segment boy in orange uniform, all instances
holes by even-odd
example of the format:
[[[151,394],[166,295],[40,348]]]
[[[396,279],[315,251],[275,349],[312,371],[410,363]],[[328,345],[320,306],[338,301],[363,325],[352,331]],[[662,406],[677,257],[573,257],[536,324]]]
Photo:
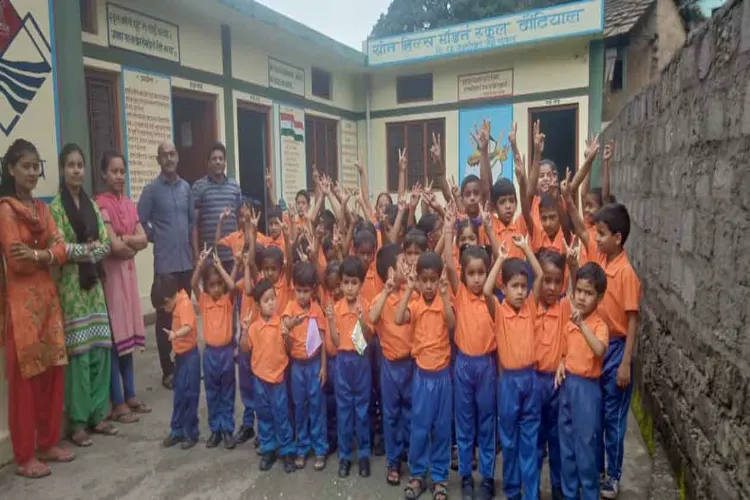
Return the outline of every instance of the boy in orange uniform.
[[[565,353],[556,373],[555,388],[560,387],[559,427],[562,468],[562,488],[565,499],[599,500],[600,496],[600,487],[597,463],[598,450],[601,445],[602,422],[600,417],[602,409],[602,393],[599,381],[602,369],[602,357],[607,349],[608,339],[608,327],[596,311],[607,288],[607,276],[600,266],[591,262],[584,265],[576,274],[572,301],[574,305],[565,325]]]
[[[286,225],[284,221],[284,212],[277,206],[272,206],[267,211],[268,235],[258,234],[258,243],[267,247],[276,247],[281,249],[283,254],[287,254],[288,241],[284,229]],[[296,226],[292,224],[289,230],[296,230]],[[294,241],[294,236],[290,239]]]
[[[456,322],[442,261],[439,255],[433,252],[426,252],[418,258],[415,271],[409,273],[405,292],[398,305],[395,318],[395,325],[410,324],[413,330],[412,356],[417,366],[412,383],[412,412],[409,463],[411,477],[405,493],[406,498],[416,498],[424,491],[427,469],[431,468],[433,499],[446,500],[448,493],[447,485],[451,455],[451,423],[453,415],[453,390],[450,370],[451,350],[449,330],[455,328]],[[410,304],[411,295],[418,285],[422,297]]]
[[[288,360],[285,341],[282,334],[281,320],[276,311],[276,300],[273,284],[267,280],[262,280],[255,286],[254,293],[255,301],[258,305],[259,315],[252,323],[247,331],[247,342],[242,339],[240,346],[251,350],[251,364],[254,375],[254,388],[255,398],[254,403],[257,414],[261,458],[260,469],[267,472],[276,460],[276,451],[285,461],[285,471],[289,473],[296,470],[294,462],[295,450],[290,422],[285,375]]]
[[[396,325],[395,320],[396,309],[404,292],[401,288],[401,277],[398,271],[398,263],[403,261],[403,251],[401,245],[394,243],[385,246],[378,252],[376,264],[379,276],[385,283],[384,291],[377,296],[370,310],[370,319],[379,331],[379,336],[383,354],[381,365],[382,413],[386,453],[387,482],[392,485],[400,484],[402,458],[408,449],[412,393],[412,382],[414,365],[411,353],[413,332],[410,325]]]
[[[641,284],[623,248],[630,231],[630,218],[627,210],[623,204],[607,204],[598,211],[594,218],[597,230],[595,241],[592,241],[577,210],[568,209],[576,232],[585,248],[589,259],[602,267],[607,275],[607,289],[599,307],[599,313],[609,328],[610,339],[603,363],[601,382],[603,393],[604,426],[603,430],[606,459],[606,481],[601,493],[603,498],[614,499],[619,493],[619,482],[621,477],[625,434],[627,429],[627,415],[632,394],[631,370],[633,349],[635,345],[641,288]],[[604,470],[604,457],[600,454],[599,461],[600,472]],[[564,196],[570,198],[569,189],[563,189]]]
[[[201,376],[200,355],[197,344],[197,325],[192,301],[185,291],[179,289],[176,279],[171,275],[161,275],[156,278],[152,292],[152,302],[161,305],[165,312],[172,314],[171,330],[164,330],[172,344],[175,360],[173,406],[170,435],[163,441],[163,447],[171,447],[181,443],[181,448],[186,450],[196,446],[199,437],[198,418],[198,408]]]
[[[359,475],[367,478],[370,474],[370,424],[368,412],[371,393],[371,381],[372,373],[369,354],[358,349],[354,342],[354,334],[360,330],[362,335],[357,338],[369,344],[372,339],[372,326],[368,319],[369,305],[361,296],[361,289],[366,274],[362,261],[355,257],[348,257],[341,264],[340,269],[341,287],[344,297],[333,306],[329,304],[326,311],[332,340],[338,350],[335,387],[337,407],[339,477],[344,478],[350,474],[353,453],[352,442],[356,433],[359,462]]]
[[[296,437],[296,465],[299,470],[305,467],[306,459],[312,449],[316,457],[314,467],[317,471],[325,469],[328,446],[326,423],[326,408],[322,388],[326,380],[327,368],[325,341],[325,332],[328,328],[324,312],[318,303],[312,300],[313,291],[317,288],[317,279],[314,266],[308,262],[299,262],[294,266],[293,277],[295,298],[288,303],[281,318],[288,340],[290,354],[292,359],[291,376],[292,382],[291,387],[294,410]]]
[[[499,368],[497,401],[498,407],[498,426],[503,455],[503,486],[506,497],[513,500],[520,499],[522,486],[525,500],[539,500],[540,473],[537,454],[539,428],[541,417],[540,399],[535,384],[535,338],[534,321],[536,316],[541,280],[529,277],[526,265],[521,259],[508,258],[501,252],[495,262],[484,287],[484,292],[491,315],[495,318]],[[513,239],[515,245],[522,249],[532,267],[534,277],[542,277],[542,270],[525,237],[518,236]],[[493,295],[493,286],[501,269],[502,273],[504,300],[498,307],[491,299]],[[532,294],[527,294],[530,280],[532,284]]]

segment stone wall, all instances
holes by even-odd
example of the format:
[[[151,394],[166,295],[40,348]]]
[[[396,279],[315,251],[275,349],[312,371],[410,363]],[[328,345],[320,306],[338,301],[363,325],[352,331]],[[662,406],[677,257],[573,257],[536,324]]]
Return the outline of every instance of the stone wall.
[[[750,498],[750,0],[730,0],[712,20],[690,34],[685,46],[664,69],[660,77],[630,100],[607,130],[605,140],[616,139],[617,148],[612,167],[612,192],[630,209],[633,230],[626,247],[645,287],[637,348],[635,380],[644,406],[651,416],[689,499],[737,500]]]

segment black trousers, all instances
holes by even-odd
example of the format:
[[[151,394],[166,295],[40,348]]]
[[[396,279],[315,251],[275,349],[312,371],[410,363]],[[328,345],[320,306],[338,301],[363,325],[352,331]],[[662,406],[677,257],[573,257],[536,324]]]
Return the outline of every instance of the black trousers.
[[[167,312],[160,308],[156,309],[156,318],[155,331],[157,346],[163,377],[163,379],[173,374],[174,370],[174,364],[170,357],[172,346],[167,334],[164,329],[172,329],[172,314]],[[188,270],[174,273],[168,273],[176,278],[179,287],[187,292],[190,297],[191,289],[190,283],[193,271]]]

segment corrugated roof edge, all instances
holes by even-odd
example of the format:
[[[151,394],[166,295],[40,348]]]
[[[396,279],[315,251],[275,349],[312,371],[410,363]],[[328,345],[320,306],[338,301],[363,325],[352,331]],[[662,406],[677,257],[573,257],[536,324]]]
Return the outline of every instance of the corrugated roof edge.
[[[338,55],[355,64],[366,67],[366,55],[359,51],[335,40],[305,25],[271,9],[253,0],[217,0],[221,3],[251,18],[269,25],[286,31],[303,40],[307,40],[319,46],[333,50]]]

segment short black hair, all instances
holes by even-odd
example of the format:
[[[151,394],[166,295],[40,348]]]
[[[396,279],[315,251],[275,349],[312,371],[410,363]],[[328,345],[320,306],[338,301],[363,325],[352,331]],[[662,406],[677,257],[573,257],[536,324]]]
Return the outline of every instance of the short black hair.
[[[540,263],[548,263],[555,267],[564,272],[566,264],[566,257],[553,248],[544,247],[540,249],[536,256]]]
[[[299,196],[303,196],[309,204],[310,200],[310,196],[307,190],[306,189],[302,189],[298,191],[295,196],[295,201]]]
[[[283,220],[283,212],[281,208],[277,205],[268,208],[266,215],[269,221],[274,218],[278,218],[280,221]]]
[[[253,292],[253,297],[255,302],[259,307],[262,297],[266,291],[275,289],[273,285],[268,279],[262,279],[256,283]]]
[[[366,274],[363,262],[358,257],[349,256],[340,264],[339,275],[343,280],[343,277],[354,277],[359,278],[360,282],[364,282]]]
[[[483,261],[487,270],[489,270],[490,266],[490,259],[488,254],[485,249],[479,246],[475,245],[466,245],[461,249],[460,260],[462,268],[462,274],[470,259],[478,259]]]
[[[153,285],[151,289],[151,300],[153,308],[158,310],[164,308],[164,304],[167,299],[175,298],[180,289],[177,279],[172,274],[160,274],[155,277]]]
[[[400,244],[391,243],[382,247],[378,252],[376,258],[376,269],[379,276],[383,282],[386,282],[388,278],[388,271],[391,267],[395,269],[398,256],[403,253],[403,249]]]
[[[602,188],[601,190],[600,186],[595,188],[590,188],[588,192],[588,194],[593,196],[597,203],[600,208],[604,205]]]
[[[255,264],[258,269],[262,266],[263,257],[265,252],[266,252],[266,247],[256,242],[255,251]]]
[[[322,224],[326,232],[327,231],[333,231],[334,224],[336,223],[336,218],[332,211],[328,209],[324,209],[326,210],[321,211],[318,217],[318,224]]]
[[[417,261],[416,270],[418,275],[425,270],[433,270],[437,272],[437,274],[441,274],[443,269],[443,263],[441,257],[437,253],[430,251],[421,254]]]
[[[367,230],[360,230],[354,238],[354,248],[357,249],[361,246],[367,244],[372,245],[373,249],[377,249],[377,238],[374,233]]]
[[[480,183],[480,178],[473,174],[471,174],[466,176],[463,180],[461,184],[461,188],[460,189],[462,194],[466,187],[469,183]]]
[[[459,220],[456,226],[456,239],[458,242],[459,237],[467,226],[470,227],[477,237],[479,237],[479,231],[478,227],[473,224],[471,218],[466,217]]]
[[[600,296],[605,293],[607,286],[607,277],[605,272],[601,266],[593,262],[588,262],[579,269],[576,274],[576,281],[585,280],[591,282],[597,292]]]
[[[329,262],[328,263],[325,270],[325,276],[327,277],[331,275],[339,275],[340,273],[341,261],[337,260],[333,260]]]
[[[491,194],[491,200],[494,206],[501,197],[509,196],[513,196],[517,201],[517,197],[515,187],[511,181],[505,178],[499,178],[492,187]]]
[[[540,200],[539,206],[539,210],[556,210],[557,206],[557,200],[548,192],[543,194]]]
[[[421,216],[418,222],[415,227],[420,230],[426,235],[428,235],[434,231],[437,225],[439,217],[436,213],[431,212]]]
[[[220,142],[216,142],[210,146],[207,155],[207,160],[211,161],[210,160],[213,153],[213,152],[218,151],[222,152],[225,160],[227,155],[226,152],[226,148],[224,144]]]
[[[359,218],[354,224],[354,229],[353,234],[355,238],[361,232],[366,231],[376,236],[377,230],[374,224],[370,221],[363,218]]]
[[[510,280],[516,276],[522,275],[529,279],[529,273],[524,261],[518,258],[509,258],[503,262],[501,271],[503,284],[508,284]]]
[[[595,223],[601,223],[605,224],[613,235],[619,233],[622,239],[621,244],[623,247],[629,236],[631,223],[629,214],[627,209],[623,204],[617,203],[611,203],[605,205],[595,214],[594,219]]]
[[[427,247],[427,237],[425,233],[416,227],[412,227],[406,234],[403,241],[402,246],[404,250],[413,245],[417,246],[421,251],[426,251]]]
[[[309,262],[299,262],[294,265],[292,273],[293,285],[300,286],[317,287],[317,276],[314,265]]]
[[[278,247],[274,246],[267,246],[263,251],[260,255],[261,255],[261,263],[267,259],[272,259],[280,266],[278,267],[283,267],[284,261],[284,254],[282,250]]]
[[[543,165],[548,165],[555,174],[557,177],[558,175],[558,168],[556,164],[553,160],[549,159],[542,159],[540,162],[540,167]]]

